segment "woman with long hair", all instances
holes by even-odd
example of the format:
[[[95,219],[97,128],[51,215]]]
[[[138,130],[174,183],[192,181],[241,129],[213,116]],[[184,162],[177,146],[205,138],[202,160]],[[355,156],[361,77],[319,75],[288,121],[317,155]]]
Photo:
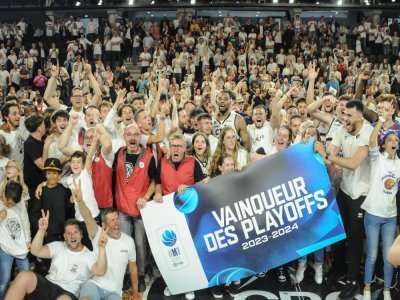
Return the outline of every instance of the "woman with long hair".
[[[222,129],[219,137],[219,141],[217,147],[213,156],[209,170],[209,173],[212,177],[218,169],[217,161],[221,155],[229,154],[233,157],[235,169],[241,170],[248,162],[248,155],[247,151],[243,148],[237,140],[236,131],[232,128],[228,126]]]
[[[24,202],[27,206],[27,202],[30,198],[28,191],[28,188],[25,183],[24,180],[23,168],[20,162],[16,160],[13,159],[8,161],[5,168],[6,170],[6,175],[0,183],[0,194],[3,195],[6,186],[9,181],[14,181],[18,183],[22,186],[22,190],[21,203]]]
[[[208,169],[210,165],[210,144],[207,135],[201,132],[196,132],[198,133],[195,133],[192,139],[192,145],[188,150],[188,154],[194,157],[199,163],[202,169],[205,178],[208,174]]]

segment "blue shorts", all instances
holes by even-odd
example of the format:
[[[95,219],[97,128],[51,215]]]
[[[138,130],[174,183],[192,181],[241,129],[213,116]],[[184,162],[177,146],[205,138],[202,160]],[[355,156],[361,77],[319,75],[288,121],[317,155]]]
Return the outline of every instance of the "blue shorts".
[[[81,286],[80,297],[86,297],[90,299],[91,300],[121,300],[121,296],[119,293],[111,291],[106,290],[100,287],[92,282],[86,282]]]

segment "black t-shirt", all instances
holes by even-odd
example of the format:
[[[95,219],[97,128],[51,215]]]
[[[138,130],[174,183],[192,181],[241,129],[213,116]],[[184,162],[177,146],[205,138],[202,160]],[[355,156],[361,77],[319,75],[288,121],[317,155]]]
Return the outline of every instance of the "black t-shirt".
[[[126,179],[128,179],[132,173],[136,165],[137,159],[138,161],[139,154],[130,154],[126,153],[125,169]],[[155,160],[153,156],[150,161],[150,164],[148,170],[148,175],[150,179],[150,180],[154,180],[156,176],[156,171]]]
[[[44,145],[43,141],[37,140],[30,135],[24,143],[24,180],[29,189],[36,189],[39,184],[46,180],[43,171],[33,162],[42,157],[43,149]]]
[[[41,208],[45,211],[49,210],[50,214],[49,225],[47,231],[47,235],[62,235],[64,231],[64,224],[67,218],[67,212],[72,205],[70,202],[70,190],[65,188],[62,184],[58,184],[56,187],[50,188],[47,186],[43,187],[42,191],[41,200]]]
[[[202,181],[204,179],[204,175],[201,166],[197,160],[195,160],[194,173],[194,179],[195,183]],[[157,184],[161,184],[161,161],[159,161],[156,174],[155,181]],[[182,162],[177,162],[179,163],[173,163],[176,171],[178,169],[181,163]]]

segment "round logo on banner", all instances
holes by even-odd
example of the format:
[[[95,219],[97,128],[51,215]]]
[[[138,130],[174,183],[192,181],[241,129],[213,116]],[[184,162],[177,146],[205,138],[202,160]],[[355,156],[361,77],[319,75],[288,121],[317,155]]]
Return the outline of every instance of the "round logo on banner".
[[[192,212],[197,208],[199,200],[199,197],[196,190],[191,187],[187,187],[182,195],[177,192],[175,192],[173,200],[174,200],[174,204],[177,209],[181,212],[185,214],[188,214]]]
[[[140,168],[144,168],[145,165],[144,162],[140,162],[139,165]]]
[[[99,157],[95,157],[94,161],[96,162],[96,163],[100,161],[100,158]]]

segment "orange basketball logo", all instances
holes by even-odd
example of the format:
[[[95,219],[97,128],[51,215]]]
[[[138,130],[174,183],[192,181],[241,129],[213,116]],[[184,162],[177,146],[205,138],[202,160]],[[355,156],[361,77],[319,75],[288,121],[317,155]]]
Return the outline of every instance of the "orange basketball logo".
[[[396,185],[396,180],[392,179],[394,178],[389,178],[387,179],[386,179],[384,183],[385,189],[390,190]]]

